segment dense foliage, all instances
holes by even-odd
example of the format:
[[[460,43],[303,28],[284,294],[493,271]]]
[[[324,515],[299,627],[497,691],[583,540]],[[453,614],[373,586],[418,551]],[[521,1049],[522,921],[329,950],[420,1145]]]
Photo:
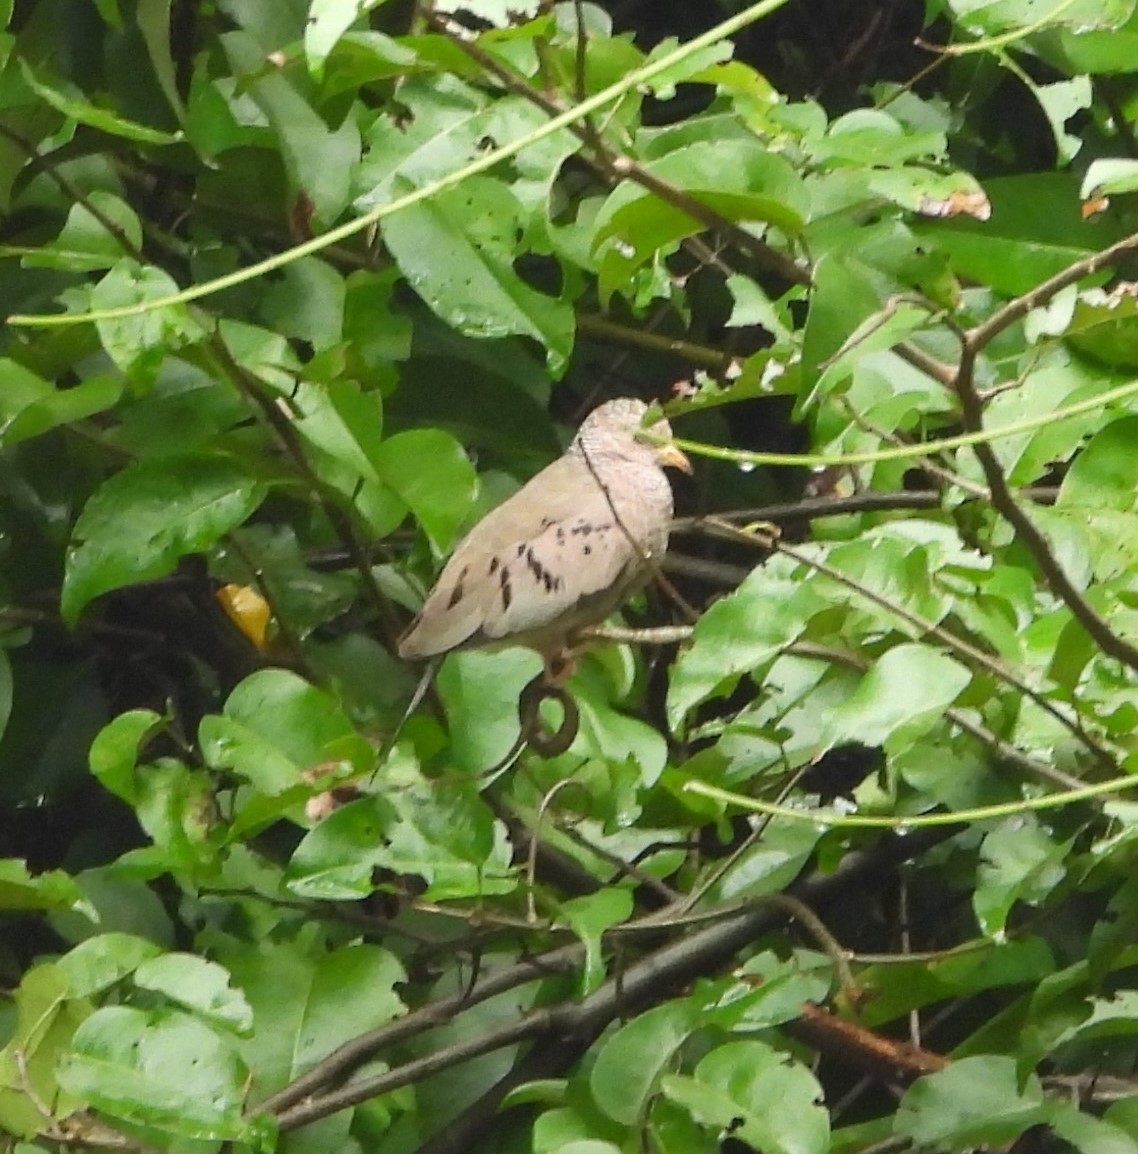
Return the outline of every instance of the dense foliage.
[[[468,0],[461,8],[371,0],[0,0],[0,306],[8,317],[0,350],[0,1118],[3,1149],[516,1151],[804,1154],[1045,1142],[1096,1154],[1138,1154],[1138,884],[1133,869],[1138,758],[1138,279],[1138,11],[1134,0],[915,0],[835,6],[818,0],[651,6]],[[580,717],[567,752],[518,751],[520,691],[541,665],[528,650],[452,654],[404,722],[420,673],[395,657],[395,641],[460,533],[557,453],[584,411],[621,393],[661,399],[695,460],[663,580],[634,602],[568,683]]]

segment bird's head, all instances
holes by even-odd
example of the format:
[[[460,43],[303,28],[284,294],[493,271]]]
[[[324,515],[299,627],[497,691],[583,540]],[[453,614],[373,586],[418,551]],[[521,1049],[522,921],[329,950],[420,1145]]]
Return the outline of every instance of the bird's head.
[[[646,457],[659,466],[677,468],[689,474],[693,471],[688,458],[672,441],[673,435],[669,422],[662,417],[650,425],[643,424],[650,407],[643,402],[633,398],[618,398],[599,405],[589,414],[579,428],[574,444],[588,457],[618,456],[623,457]]]

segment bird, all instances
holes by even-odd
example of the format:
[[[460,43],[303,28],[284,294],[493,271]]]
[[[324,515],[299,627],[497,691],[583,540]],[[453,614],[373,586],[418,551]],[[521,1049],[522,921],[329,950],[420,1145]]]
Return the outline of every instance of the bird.
[[[525,646],[541,654],[549,682],[561,681],[571,669],[581,630],[606,619],[633,592],[648,582],[666,550],[674,500],[665,466],[692,472],[688,459],[672,441],[671,426],[662,418],[644,430],[648,405],[635,398],[619,398],[600,404],[586,417],[565,453],[476,523],[455,548],[412,623],[397,643],[400,656],[408,661],[435,658],[457,649]],[[647,430],[655,440],[640,439]]]

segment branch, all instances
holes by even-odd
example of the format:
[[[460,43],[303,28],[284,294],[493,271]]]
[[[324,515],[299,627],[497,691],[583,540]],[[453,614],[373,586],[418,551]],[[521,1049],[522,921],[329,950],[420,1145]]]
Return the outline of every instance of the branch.
[[[578,311],[575,317],[578,330],[599,340],[676,356],[688,362],[721,374],[729,373],[739,362],[739,358],[733,354],[683,339],[665,336],[620,324],[593,313]]]
[[[612,152],[590,128],[573,122],[567,128],[595,152],[594,168],[610,181],[615,177],[630,179],[709,229],[725,233],[737,248],[746,253],[762,267],[775,272],[790,283],[808,286],[812,283],[809,272],[795,261],[678,187],[648,171],[628,156]],[[532,102],[552,117],[563,115],[566,110],[558,102],[532,86],[525,78],[503,64],[475,43],[452,33],[449,21],[430,13],[428,22],[464,53],[497,79],[510,91]]]
[[[1103,653],[1138,673],[1138,649],[1116,634],[1074,585],[1053,552],[1047,539],[1017,503],[994,451],[987,442],[979,441],[972,446],[986,478],[993,507],[1011,524],[1039,567],[1050,589],[1066,606]],[[975,387],[974,373],[977,357],[986,344],[1017,319],[1067,285],[1138,248],[1138,233],[1097,254],[1075,264],[1000,310],[985,322],[964,333],[962,353],[955,384],[961,406],[962,422],[967,432],[980,432],[983,428],[983,405]]]
[[[910,342],[902,342],[891,349],[895,354],[923,373],[947,388],[951,388],[955,378],[955,367],[945,362],[940,361]]]
[[[708,531],[717,529],[725,539],[780,552],[801,564],[832,578],[909,625],[934,638],[974,665],[984,669],[1025,696],[1070,732],[1088,751],[1102,767],[1112,773],[1118,772],[1114,759],[1085,732],[1077,722],[1073,721],[1048,699],[996,658],[957,636],[942,626],[921,616],[885,597],[825,562],[774,538],[745,532],[727,524],[716,526],[713,518],[704,520]]]
[[[585,1000],[543,1008],[462,1044],[448,1047],[379,1075],[315,1097],[292,1109],[278,1110],[278,1123],[282,1132],[311,1122],[475,1057],[528,1040],[538,1042],[528,1061],[542,1062],[551,1047],[569,1062],[610,1022],[660,1001],[702,974],[715,971],[762,934],[782,923],[786,913],[763,903],[669,943],[610,978]],[[887,835],[872,850],[849,853],[834,872],[813,874],[790,888],[792,896],[813,909],[828,902],[887,867],[911,860],[959,831],[959,826],[920,830],[903,838]],[[583,947],[574,944],[526,964],[535,968],[516,981],[519,966],[503,972],[515,979],[494,993],[542,976],[541,968],[556,960],[559,973],[573,968],[583,954]],[[364,1037],[373,1040],[384,1032],[390,1036],[380,1044],[390,1046],[394,1031],[413,1017],[431,1026],[447,1019],[442,1007],[452,1008],[462,995],[456,995]],[[357,1040],[338,1050],[337,1055],[355,1047],[357,1059],[328,1073],[332,1057],[319,1064],[324,1083],[371,1058],[379,1047]],[[288,1087],[293,1103],[307,1095],[294,1089],[312,1077],[316,1070]],[[440,1137],[437,1153],[468,1148],[448,1145]],[[284,1091],[256,1108],[261,1111],[282,1098]],[[455,1132],[470,1140],[469,1128],[459,1125]],[[493,1125],[494,1117],[482,1103],[481,1114]],[[475,988],[481,992],[491,979]]]
[[[944,710],[944,717],[990,750],[1000,759],[1015,766],[1028,776],[1053,785],[1061,790],[1080,789],[1085,786],[1085,782],[1047,764],[1032,759],[980,723],[972,720],[965,711],[952,707]],[[852,653],[819,645],[811,642],[796,642],[785,647],[782,652],[842,665],[864,674],[872,668],[872,662]]]
[[[362,586],[376,610],[384,637],[390,649],[394,650],[401,628],[397,615],[375,579],[366,547],[356,533],[350,514],[339,504],[339,495],[328,490],[311,465],[295,428],[271,396],[266,395],[264,385],[256,376],[236,360],[220,336],[215,332],[208,346],[211,367],[228,378],[240,394],[272,431],[322,507],[337,537],[357,570]]]
[[[1066,287],[1118,261],[1123,257],[1138,250],[1138,232],[1097,253],[1074,263],[998,310],[985,321],[975,326],[964,334],[965,357],[971,352],[972,358],[998,335],[1035,308],[1045,303]]]

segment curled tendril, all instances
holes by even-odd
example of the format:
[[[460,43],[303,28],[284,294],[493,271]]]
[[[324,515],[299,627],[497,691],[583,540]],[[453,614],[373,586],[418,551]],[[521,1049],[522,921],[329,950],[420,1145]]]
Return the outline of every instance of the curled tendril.
[[[519,697],[518,714],[521,730],[520,740],[527,743],[542,757],[552,757],[567,751],[578,733],[580,718],[579,710],[573,698],[563,687],[550,684],[544,671],[526,684]],[[554,700],[561,706],[562,716],[561,723],[555,731],[545,729],[540,711],[541,703],[547,700]]]

